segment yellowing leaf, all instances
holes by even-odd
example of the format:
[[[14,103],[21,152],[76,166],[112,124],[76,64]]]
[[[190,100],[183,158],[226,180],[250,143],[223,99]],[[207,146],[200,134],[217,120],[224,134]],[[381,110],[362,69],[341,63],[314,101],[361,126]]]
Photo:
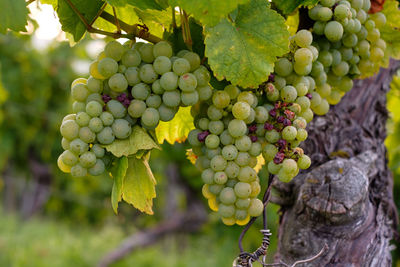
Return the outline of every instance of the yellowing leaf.
[[[186,152],[186,156],[189,161],[190,161],[194,166],[198,157],[193,153],[192,149],[187,149]]]
[[[122,196],[123,200],[132,205],[139,210],[148,214],[151,215],[153,214],[152,206],[153,204],[153,200],[156,196],[155,185],[156,185],[156,181],[152,173],[150,168],[146,157],[142,157],[140,160],[135,157],[128,158],[128,169],[127,169],[122,190]]]
[[[106,150],[110,152],[117,157],[135,155],[138,151],[143,150],[160,149],[160,147],[142,127],[137,125],[133,127],[132,133],[129,138],[122,140],[115,140],[112,144],[103,146],[107,149]]]
[[[112,170],[111,175],[114,180],[114,181],[112,189],[111,198],[112,208],[117,215],[118,211],[118,204],[121,200],[122,196],[122,192],[124,181],[125,175],[127,171],[128,167],[128,159],[125,157],[121,157],[123,158],[118,159],[116,164]]]
[[[264,157],[262,155],[262,154],[258,156],[257,159],[257,164],[254,168],[257,173],[261,170],[262,167],[265,163]]]
[[[288,29],[289,32],[291,36],[295,34],[296,34],[298,28],[299,22],[299,14],[298,9],[294,14],[287,16],[287,18],[285,24],[287,25]]]
[[[159,143],[163,143],[165,139],[168,143],[172,144],[176,142],[180,143],[185,141],[187,137],[189,132],[194,129],[193,118],[190,112],[190,107],[181,107],[175,116],[174,119],[168,122],[161,122],[156,129],[156,135]]]

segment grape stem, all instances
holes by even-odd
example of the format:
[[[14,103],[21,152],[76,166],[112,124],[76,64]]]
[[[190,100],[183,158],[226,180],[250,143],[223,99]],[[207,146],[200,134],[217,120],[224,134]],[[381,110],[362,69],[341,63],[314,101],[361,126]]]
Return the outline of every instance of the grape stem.
[[[115,39],[122,38],[134,39],[138,37],[153,43],[161,42],[161,38],[153,35],[148,32],[148,28],[144,25],[136,24],[130,25],[118,19],[116,15],[115,8],[113,8],[114,16],[103,10],[106,5],[105,3],[93,20],[89,23],[87,20],[71,1],[72,0],[64,0],[70,7],[79,18],[85,26],[87,31],[91,33],[95,33],[112,37]],[[110,32],[101,30],[96,28],[92,26],[95,21],[99,17],[101,17],[109,22],[117,26],[117,32]],[[121,29],[127,33],[121,33]]]

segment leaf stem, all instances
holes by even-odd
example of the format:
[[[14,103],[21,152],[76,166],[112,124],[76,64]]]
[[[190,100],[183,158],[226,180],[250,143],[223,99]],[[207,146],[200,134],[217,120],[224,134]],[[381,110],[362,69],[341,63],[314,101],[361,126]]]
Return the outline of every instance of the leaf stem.
[[[186,45],[191,52],[193,43],[191,36],[190,28],[189,25],[188,16],[186,12],[182,9],[180,9],[181,22],[183,39]]]
[[[172,26],[174,29],[177,28],[176,19],[175,12],[176,14],[175,7],[172,7]]]
[[[117,28],[117,32],[120,33],[121,33],[121,30],[118,18],[117,17],[117,13],[115,7],[113,6],[112,8],[115,20],[115,24]]]

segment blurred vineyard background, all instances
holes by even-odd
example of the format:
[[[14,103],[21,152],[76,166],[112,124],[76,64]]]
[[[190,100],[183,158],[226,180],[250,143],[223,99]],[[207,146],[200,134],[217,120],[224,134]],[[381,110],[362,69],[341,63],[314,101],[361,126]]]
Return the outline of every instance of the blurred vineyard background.
[[[163,145],[163,150],[152,154],[151,165],[157,180],[157,198],[154,205],[155,216],[143,215],[127,204],[121,204],[119,216],[113,213],[110,202],[111,180],[108,176],[74,179],[58,170],[56,160],[61,151],[59,128],[62,117],[71,112],[69,92],[71,82],[79,76],[86,77],[89,63],[95,56],[96,47],[102,47],[104,40],[87,38],[73,47],[66,41],[53,41],[45,46],[38,46],[31,35],[10,33],[0,36],[0,251],[0,266],[95,266],[107,254],[120,246],[125,239],[139,232],[155,229],[165,221],[172,220],[176,214],[184,213],[192,198],[204,205],[204,212],[198,225],[167,234],[147,247],[139,248],[111,266],[194,266],[228,266],[238,253],[237,240],[242,229],[236,226],[227,228],[208,209],[201,195],[201,183],[200,174],[186,158],[187,144]],[[391,114],[388,124],[388,136],[387,143],[390,167],[394,173],[396,206],[400,207],[400,72],[391,84],[392,89],[388,95],[388,108]],[[279,207],[270,204],[268,211],[269,225],[274,234],[269,252],[270,260],[276,247],[276,239]],[[252,251],[260,244],[261,236],[258,230],[262,223],[258,220],[257,225],[250,230],[245,240],[245,247]],[[393,251],[396,266],[400,266],[400,249]],[[260,177],[265,183],[266,175],[261,173]],[[37,25],[32,21],[32,32]]]

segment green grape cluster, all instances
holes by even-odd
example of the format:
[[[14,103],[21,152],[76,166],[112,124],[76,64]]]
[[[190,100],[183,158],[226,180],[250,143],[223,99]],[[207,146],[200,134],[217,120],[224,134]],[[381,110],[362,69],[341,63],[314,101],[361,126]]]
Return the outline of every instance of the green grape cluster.
[[[329,109],[328,103],[334,105],[338,103],[345,93],[349,91],[353,86],[353,79],[358,78],[363,74],[373,73],[378,69],[384,56],[384,52],[386,48],[386,44],[384,40],[380,38],[380,33],[379,28],[383,26],[386,22],[386,17],[383,13],[368,14],[371,5],[369,0],[357,0],[347,1],[322,1],[317,5],[309,10],[309,17],[315,21],[313,27],[314,45],[319,49],[320,53],[318,59],[313,65],[311,75],[315,78],[317,86],[317,91],[324,101],[324,106],[314,109],[314,112],[319,115],[326,114]]]
[[[202,191],[208,202],[211,209],[219,213],[224,223],[228,225],[238,224],[244,225],[253,217],[259,216],[264,208],[262,201],[257,198],[261,189],[258,175],[255,169],[258,161],[257,157],[261,154],[265,131],[263,127],[269,116],[266,107],[260,105],[258,99],[252,91],[243,91],[232,85],[228,85],[222,90],[213,90],[212,95],[204,96],[201,103],[197,106],[192,107],[192,112],[195,118],[195,124],[196,128],[189,133],[188,140],[192,147],[193,153],[197,156],[196,165],[202,172],[201,176],[204,184]]]
[[[123,45],[116,41],[111,41],[106,45],[104,50],[90,66],[90,75],[89,79],[79,78],[72,83],[71,90],[71,95],[73,99],[73,113],[65,117],[60,129],[63,138],[62,145],[65,151],[60,155],[58,163],[61,170],[70,173],[75,177],[81,177],[87,174],[94,175],[100,175],[106,170],[106,163],[103,159],[105,152],[103,146],[111,144],[116,140],[126,139],[131,135],[133,126],[138,125],[149,130],[154,130],[161,121],[169,121],[173,119],[180,106],[191,106],[195,104],[201,99],[200,95],[205,96],[213,94],[209,84],[210,74],[206,68],[200,64],[200,57],[195,53],[183,49],[174,57],[171,45],[163,40],[154,45],[149,43],[135,43],[131,48],[130,43]]]

